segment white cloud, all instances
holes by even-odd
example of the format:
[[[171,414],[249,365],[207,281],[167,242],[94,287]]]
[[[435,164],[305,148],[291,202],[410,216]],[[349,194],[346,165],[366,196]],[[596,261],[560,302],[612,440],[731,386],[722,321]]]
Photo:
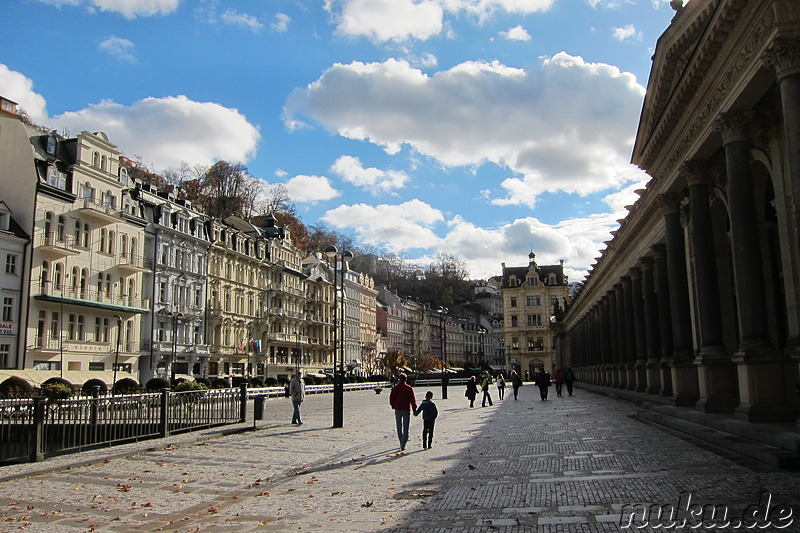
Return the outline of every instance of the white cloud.
[[[340,230],[349,229],[354,231],[359,241],[369,245],[377,245],[384,246],[391,251],[432,248],[438,246],[439,240],[431,228],[435,223],[445,220],[442,213],[424,202],[416,199],[397,205],[381,204],[373,207],[365,204],[343,205],[328,211],[322,216],[322,221]]]
[[[543,60],[540,68],[515,69],[498,63],[468,62],[430,76],[404,62],[393,59],[380,63],[335,64],[305,88],[295,90],[287,100],[283,117],[289,127],[296,127],[310,119],[346,138],[368,141],[384,148],[389,153],[396,153],[405,145],[448,166],[477,166],[489,163],[510,169],[512,176],[501,185],[508,193],[496,203],[531,205],[542,191],[563,191],[585,194],[619,186],[631,180],[641,179],[641,173],[628,163],[645,90],[633,75],[606,64],[588,62],[562,52]]]
[[[33,90],[34,82],[21,73],[11,70],[5,65],[0,62],[0,95],[1,95],[17,103],[21,109],[25,111],[34,122],[40,124],[44,124],[47,120],[48,114],[46,108],[46,101],[44,97]]]
[[[248,29],[254,33],[258,32],[263,28],[263,24],[255,16],[237,12],[234,8],[229,8],[220,15],[220,20],[224,23],[229,25],[238,26]]]
[[[633,24],[629,24],[622,27],[616,27],[612,28],[612,34],[615,40],[621,41],[632,40],[641,41],[643,37],[642,32],[637,31]]]
[[[136,63],[135,46],[132,41],[112,35],[101,42],[98,46],[99,50],[100,50],[123,62],[132,63]]]
[[[293,202],[300,203],[314,203],[329,200],[338,197],[341,193],[333,188],[328,178],[323,176],[319,176],[297,175],[289,180],[285,185],[290,198]]]
[[[549,9],[556,0],[338,0],[326,0],[325,9],[333,14],[337,22],[337,30],[346,35],[356,37],[366,37],[376,42],[403,41],[414,39],[424,40],[445,33],[448,37],[452,36],[452,29],[445,19],[445,14],[450,13],[456,16],[464,14],[483,22],[499,11],[510,13],[528,14]],[[342,8],[337,11],[339,4]]]
[[[377,42],[393,41],[403,41],[409,39],[426,39],[442,32],[443,10],[436,0],[345,0],[337,28],[339,32],[350,36],[365,37]]]
[[[331,171],[346,181],[364,189],[369,190],[372,194],[385,193],[404,187],[410,178],[405,172],[399,171],[387,171],[375,168],[364,168],[359,158],[351,156],[340,156],[331,167]]]
[[[139,16],[167,15],[175,11],[178,7],[181,0],[40,0],[41,2],[59,7],[67,5],[72,6],[86,6],[88,10],[92,11],[99,10],[119,13],[130,20]]]
[[[507,31],[500,31],[499,34],[502,37],[508,40],[530,41],[532,38],[525,28],[519,25],[513,28],[512,28]]]
[[[54,117],[50,120],[60,126],[66,126],[73,132],[85,130],[105,132],[113,143],[119,146],[120,150],[129,156],[142,155],[145,163],[154,166],[156,171],[178,166],[182,160],[192,164],[210,164],[221,159],[233,162],[246,162],[254,156],[260,137],[259,130],[235,109],[230,109],[215,103],[193,101],[184,96],[157,98],[150,97],[127,106],[110,101],[104,101],[81,110],[69,112]]]
[[[289,23],[291,22],[291,18],[287,15],[282,13],[275,14],[275,21],[271,24],[271,28],[276,31],[281,33],[287,31]]]

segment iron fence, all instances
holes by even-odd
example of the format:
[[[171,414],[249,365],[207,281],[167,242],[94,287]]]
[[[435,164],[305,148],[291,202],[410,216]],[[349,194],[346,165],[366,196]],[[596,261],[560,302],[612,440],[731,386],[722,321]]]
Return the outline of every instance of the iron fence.
[[[171,434],[245,421],[247,390],[244,386],[239,388],[178,392],[164,391],[149,393],[71,398],[59,400],[50,400],[43,398],[0,400],[0,464],[43,460],[48,457],[100,447],[153,438],[165,437]]]

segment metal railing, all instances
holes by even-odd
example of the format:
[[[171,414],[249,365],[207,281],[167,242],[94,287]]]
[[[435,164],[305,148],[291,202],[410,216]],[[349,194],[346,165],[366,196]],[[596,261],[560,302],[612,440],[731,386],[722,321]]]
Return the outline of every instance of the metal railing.
[[[165,437],[171,434],[245,421],[247,389],[243,386],[239,388],[178,392],[164,391],[149,393],[71,398],[60,400],[50,400],[43,398],[0,400],[0,464],[7,463],[40,461],[48,457],[100,447],[153,438]]]

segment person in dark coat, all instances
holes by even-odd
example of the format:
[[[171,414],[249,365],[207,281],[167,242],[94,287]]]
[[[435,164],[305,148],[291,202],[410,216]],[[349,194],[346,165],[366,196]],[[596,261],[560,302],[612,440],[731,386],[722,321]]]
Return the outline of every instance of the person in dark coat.
[[[562,396],[562,387],[564,380],[564,374],[560,368],[556,368],[553,375],[553,380],[555,384],[557,396],[560,397]]]
[[[391,390],[389,400],[391,406],[395,412],[398,437],[400,445],[400,452],[404,451],[409,435],[409,431],[410,417],[411,413],[417,409],[417,405],[414,392],[412,387],[406,383],[407,379],[406,375],[402,373],[398,375],[398,382]]]
[[[534,383],[539,387],[541,399],[542,401],[547,400],[549,388],[551,381],[551,377],[549,373],[542,369],[537,375]]]
[[[575,375],[571,367],[566,370],[564,380],[566,384],[569,396],[572,396],[573,392],[573,384],[575,380]]]
[[[432,401],[433,395],[433,391],[427,391],[425,397],[425,398],[414,412],[414,417],[422,413],[423,425],[422,442],[423,440],[423,449],[429,449],[432,444],[432,440],[434,429],[436,419],[438,415],[438,410],[434,402]]]
[[[470,401],[470,408],[474,407],[474,402],[478,393],[478,390],[475,376],[471,376],[469,381],[467,382],[465,395]]]
[[[514,370],[512,370],[510,376],[511,381],[514,395],[514,399],[517,400],[518,398],[518,393],[519,389],[522,385],[522,380],[518,373]]]

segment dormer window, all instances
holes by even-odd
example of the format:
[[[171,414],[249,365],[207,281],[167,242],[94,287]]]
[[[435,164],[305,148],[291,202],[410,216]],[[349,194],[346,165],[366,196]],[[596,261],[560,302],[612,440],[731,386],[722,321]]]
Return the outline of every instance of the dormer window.
[[[538,285],[538,277],[534,276],[532,276],[528,278],[528,283],[530,286],[534,286]]]
[[[127,169],[123,167],[119,167],[119,180],[123,185],[127,185],[128,181],[128,176]]]
[[[56,138],[53,136],[49,136],[47,139],[47,143],[46,150],[48,154],[53,155],[56,153]]]
[[[60,171],[55,165],[48,166],[48,174],[47,181],[49,185],[58,189],[62,190],[66,190],[67,181],[66,177],[66,173]]]

